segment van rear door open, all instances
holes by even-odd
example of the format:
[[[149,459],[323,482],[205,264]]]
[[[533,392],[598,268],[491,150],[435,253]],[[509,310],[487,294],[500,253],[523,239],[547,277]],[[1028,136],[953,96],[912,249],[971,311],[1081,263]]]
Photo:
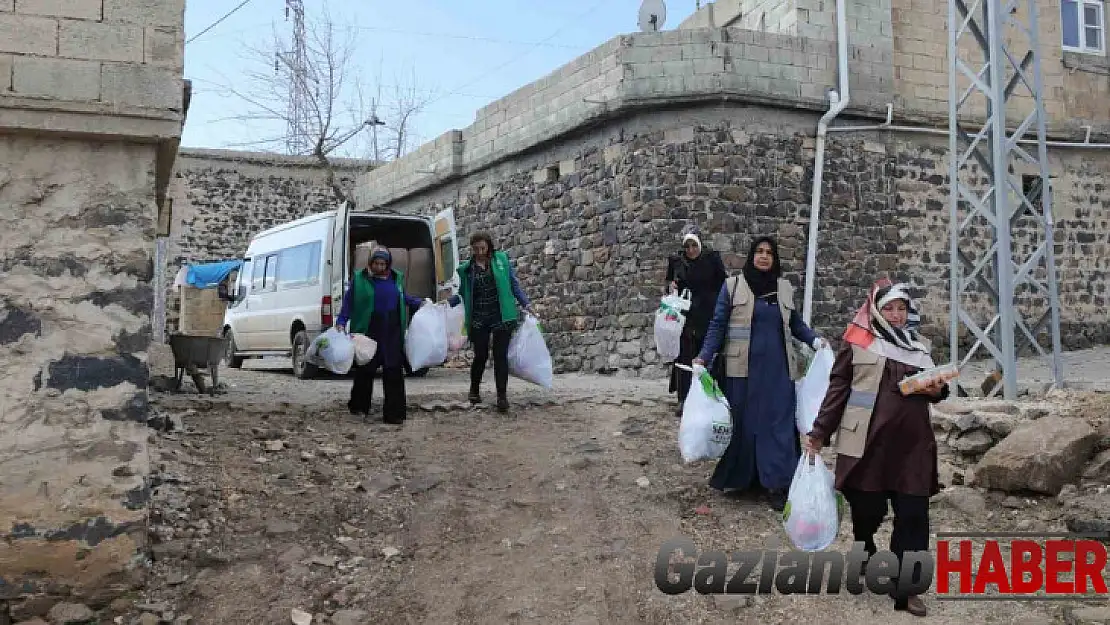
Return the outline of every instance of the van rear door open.
[[[330,257],[328,263],[329,264],[332,323],[339,312],[347,285],[349,244],[350,228],[349,229],[350,207],[349,202],[345,201],[337,208],[332,227],[331,239],[329,244]]]
[[[459,262],[459,246],[453,208],[449,207],[435,215],[433,222],[433,231],[434,235],[433,250],[435,262],[435,271],[437,287],[437,300],[445,300],[458,292],[458,280],[456,272]]]

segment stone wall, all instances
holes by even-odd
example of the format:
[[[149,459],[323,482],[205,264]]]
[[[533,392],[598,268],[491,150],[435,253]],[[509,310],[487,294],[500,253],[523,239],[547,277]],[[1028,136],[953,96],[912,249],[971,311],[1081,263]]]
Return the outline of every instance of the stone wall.
[[[172,284],[180,267],[190,263],[219,261],[240,258],[245,251],[251,237],[262,230],[318,212],[335,209],[335,195],[326,182],[325,171],[314,158],[285,156],[274,154],[183,148],[178,155],[169,193],[172,204],[169,231],[165,247],[165,262],[159,265],[165,288],[160,291],[165,312],[164,337],[177,328],[178,304]],[[371,162],[354,159],[334,159],[339,184],[348,194],[353,187],[356,175],[371,169]]]
[[[609,124],[570,134],[544,147],[388,204],[392,209],[425,214],[454,204],[461,237],[476,229],[489,229],[516,261],[525,288],[535,301],[559,370],[637,369],[646,376],[657,372],[652,337],[652,315],[661,294],[666,256],[677,252],[680,230],[690,222],[701,226],[705,244],[724,253],[730,270],[737,271],[753,236],[769,233],[779,238],[789,278],[800,289],[804,267],[816,115],[742,104],[720,104],[635,113]],[[815,326],[826,335],[838,338],[875,277],[885,274],[912,282],[921,289],[928,334],[942,351],[947,344],[948,265],[947,142],[929,135],[864,133],[832,135],[828,146],[815,293]],[[1099,258],[1110,257],[1110,196],[1101,180],[1110,170],[1110,152],[1052,151],[1061,216],[1057,234],[1065,345],[1072,349],[1110,340],[1110,315],[1106,314],[1108,268]]]
[[[136,2],[128,0],[0,1],[0,253],[0,487],[0,622],[8,622],[9,610],[26,615],[28,599],[38,612],[65,598],[99,607],[142,583],[148,467],[146,421],[152,266],[156,220],[184,121],[187,86],[182,81],[184,1]]]

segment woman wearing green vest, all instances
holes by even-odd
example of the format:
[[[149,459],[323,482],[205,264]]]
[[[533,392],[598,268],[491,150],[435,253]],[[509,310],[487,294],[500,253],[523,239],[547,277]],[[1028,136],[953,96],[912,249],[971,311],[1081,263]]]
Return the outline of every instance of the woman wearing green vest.
[[[906,551],[928,551],[930,542],[929,498],[939,492],[938,451],[932,425],[930,406],[946,399],[951,392],[947,383],[939,380],[911,394],[904,394],[898,385],[903,378],[934,367],[930,342],[916,332],[921,319],[905,285],[882,279],[873,286],[868,298],[849,325],[830,375],[829,387],[821,409],[807,438],[806,451],[817,454],[837,433],[835,476],[835,487],[843,493],[850,506],[854,537],[871,556],[877,552],[874,536],[888,512],[888,504],[894,514],[889,550],[901,559]],[[925,617],[927,609],[921,597],[895,593],[895,609]]]
[[[449,304],[454,307],[461,303],[465,305],[465,329],[474,349],[474,358],[471,368],[470,403],[481,403],[480,388],[492,344],[498,411],[508,411],[507,386],[509,373],[508,358],[508,347],[519,316],[517,304],[527,313],[531,312],[530,303],[518,281],[511,261],[505,251],[495,250],[491,235],[479,231],[470,237],[471,260],[462,263],[457,270],[460,280],[460,294],[449,299]]]
[[[405,421],[407,411],[403,364],[403,345],[409,317],[409,309],[415,310],[421,307],[423,300],[404,294],[404,273],[392,268],[392,256],[386,249],[377,249],[372,254],[369,266],[355,274],[344,296],[342,306],[336,322],[336,329],[365,335],[377,342],[377,349],[374,357],[369,363],[355,368],[355,375],[348,407],[352,414],[369,415],[375,374],[379,366],[383,371],[383,422],[399,425]]]

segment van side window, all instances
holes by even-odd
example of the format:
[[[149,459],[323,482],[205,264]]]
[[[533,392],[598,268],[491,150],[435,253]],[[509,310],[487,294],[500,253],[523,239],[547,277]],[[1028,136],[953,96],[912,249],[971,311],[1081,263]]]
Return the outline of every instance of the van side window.
[[[272,291],[276,289],[276,273],[278,254],[269,254],[265,259],[262,286],[262,291]]]
[[[253,262],[251,289],[251,293],[256,294],[263,291],[263,284],[265,261],[265,256],[254,257]]]
[[[320,257],[322,246],[322,241],[315,241],[282,250],[279,254],[277,269],[277,278],[278,288],[282,290],[319,284]]]

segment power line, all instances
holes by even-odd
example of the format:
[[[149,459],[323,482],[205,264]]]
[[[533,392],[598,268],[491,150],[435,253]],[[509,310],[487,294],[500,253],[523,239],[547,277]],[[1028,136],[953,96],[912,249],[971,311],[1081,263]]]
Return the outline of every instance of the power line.
[[[578,49],[580,46],[553,43],[524,41],[491,37],[481,37],[441,32],[414,31],[402,29],[362,26],[354,26],[353,28],[360,31],[377,32],[437,39],[449,39],[482,43],[500,44],[526,47],[531,46],[564,49]],[[252,32],[264,28],[272,27],[273,22],[261,23],[220,33],[217,37],[225,37]]]
[[[454,95],[459,95],[458,91],[481,81],[510,65],[517,62],[522,58],[539,47],[552,39],[564,30],[569,27],[576,24],[581,20],[589,15],[605,4],[606,0],[600,0],[586,11],[572,19],[543,39],[530,45],[529,48],[516,55],[506,62],[492,69],[476,78],[449,91],[440,96],[429,101],[427,105],[437,102],[447,96]]]
[[[204,29],[199,33],[186,41],[186,45],[200,37],[238,11],[252,0],[244,0],[240,4]]]
[[[378,27],[355,27],[359,30],[416,36],[435,38],[453,39],[500,44],[557,48],[568,49],[577,49],[577,46],[573,46],[561,44],[554,44],[543,42],[529,42],[486,37],[480,37],[447,33],[422,32]]]

